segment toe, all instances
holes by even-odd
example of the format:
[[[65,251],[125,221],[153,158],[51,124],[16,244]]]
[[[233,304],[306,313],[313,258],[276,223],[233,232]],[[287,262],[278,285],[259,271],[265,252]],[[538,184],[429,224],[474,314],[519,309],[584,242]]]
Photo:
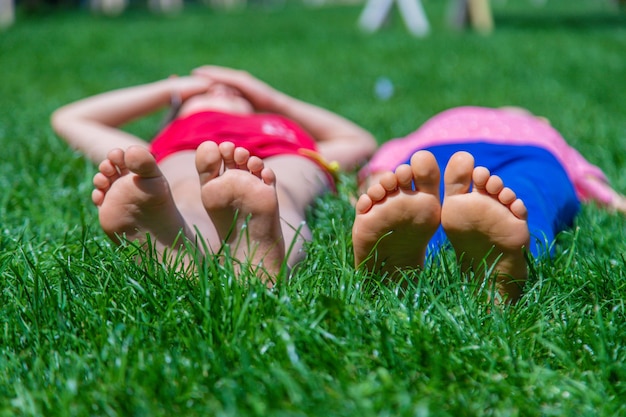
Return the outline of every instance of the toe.
[[[201,184],[204,184],[210,180],[218,176],[222,165],[222,157],[217,144],[213,142],[208,141],[203,143],[197,148],[196,155],[196,168],[200,177]]]
[[[512,204],[517,198],[515,192],[511,189],[507,187],[504,187],[500,193],[498,194],[498,198],[501,203],[508,206]]]
[[[236,168],[236,164],[234,159],[235,149],[235,145],[231,142],[224,142],[219,145],[219,150],[222,158],[224,162],[225,169],[232,169]]]
[[[480,166],[482,167],[476,167],[473,172],[472,176],[473,186],[476,189],[480,191],[484,191],[487,183],[491,175],[489,170],[487,168]]]
[[[261,178],[265,184],[270,185],[275,185],[276,183],[276,176],[273,170],[265,166],[261,172]]]
[[[440,172],[438,164],[433,154],[427,151],[418,151],[411,157],[411,168],[415,186],[417,190],[438,196],[439,194]]]
[[[380,184],[384,189],[386,193],[394,192],[398,187],[398,180],[397,176],[390,172],[387,172],[381,177],[379,182]]]
[[[411,190],[413,187],[413,176],[411,168],[409,165],[403,164],[398,167],[395,171],[395,175],[396,179],[397,187],[401,188],[405,190]]]
[[[253,156],[248,159],[247,163],[247,167],[248,171],[254,175],[259,178],[261,178],[261,174],[264,168],[265,168],[264,165],[263,160],[257,157]]]
[[[510,209],[513,214],[518,218],[522,220],[527,220],[528,216],[528,212],[526,207],[522,200],[521,199],[517,199],[510,205]]]
[[[93,189],[91,196],[93,204],[97,206],[101,206],[104,202],[105,194],[102,190],[96,189],[94,191]]]
[[[356,214],[363,214],[367,212],[371,209],[373,205],[373,201],[372,200],[368,194],[364,194],[362,195],[361,195],[357,202],[355,207],[356,209]]]
[[[105,191],[110,188],[111,184],[111,179],[105,175],[102,172],[96,173],[93,178],[93,184],[95,188],[101,190]]]
[[[236,168],[245,168],[250,157],[250,153],[247,149],[240,147],[238,147],[234,149],[233,159]]]
[[[382,200],[386,197],[387,193],[387,192],[383,186],[379,183],[380,184],[375,184],[369,187],[368,191],[367,189],[367,194],[373,202],[378,202]]]
[[[445,195],[447,196],[467,193],[469,190],[472,178],[472,174],[474,170],[474,159],[472,155],[466,152],[456,152],[450,159],[447,165],[444,173]]]
[[[162,175],[154,157],[147,148],[139,146],[133,146],[128,148],[124,155],[125,164],[129,170],[143,178],[154,178]]]
[[[119,178],[120,174],[121,174],[116,165],[114,165],[110,159],[106,159],[100,163],[98,167],[99,171],[103,176],[108,177],[111,181]]]
[[[485,190],[491,195],[498,195],[504,188],[504,184],[502,180],[499,176],[495,175],[490,176],[490,177],[485,185]]]
[[[124,150],[117,148],[110,150],[107,156],[107,160],[112,164],[118,167],[118,168],[124,175],[126,168]]]

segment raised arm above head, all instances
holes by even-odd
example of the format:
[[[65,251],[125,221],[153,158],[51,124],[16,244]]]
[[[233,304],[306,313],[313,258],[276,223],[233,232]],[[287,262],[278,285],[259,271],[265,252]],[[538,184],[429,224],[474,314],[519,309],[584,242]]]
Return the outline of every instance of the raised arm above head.
[[[210,81],[202,77],[173,77],[150,83],[115,90],[99,94],[71,103],[60,108],[53,113],[51,119],[52,126],[56,133],[61,137],[72,147],[83,153],[96,164],[103,160],[111,149],[118,148],[125,149],[132,145],[148,146],[146,142],[136,136],[119,129],[122,125],[152,113],[170,104],[172,97],[179,97],[184,100],[193,95],[205,92],[210,87]]]
[[[298,123],[313,136],[318,143],[319,150],[323,157],[329,161],[337,161],[343,169],[352,169],[359,163],[371,156],[376,148],[376,142],[373,136],[366,130],[345,118],[333,112],[295,98],[277,90],[245,71],[216,66],[204,66],[195,69],[192,74],[204,77],[214,82],[225,84],[237,89],[254,107],[258,112],[270,112],[283,115]]]

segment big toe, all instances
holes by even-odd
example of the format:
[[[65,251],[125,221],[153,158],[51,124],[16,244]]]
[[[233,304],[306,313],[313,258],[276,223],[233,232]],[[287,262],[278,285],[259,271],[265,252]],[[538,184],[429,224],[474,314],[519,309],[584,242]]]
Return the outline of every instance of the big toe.
[[[422,150],[415,153],[411,158],[410,164],[416,189],[437,196],[439,195],[440,170],[434,155],[430,152]]]
[[[131,146],[125,151],[124,159],[126,166],[134,173],[143,178],[152,178],[162,175],[154,157],[147,148],[139,146]]]
[[[450,159],[446,167],[444,175],[445,196],[448,196],[467,193],[470,188],[472,180],[472,175],[474,168],[474,157],[468,152],[461,151],[454,154]]]
[[[196,151],[196,157],[195,162],[201,183],[203,185],[210,180],[217,177],[222,166],[223,160],[218,145],[214,142],[207,141],[199,145]]]

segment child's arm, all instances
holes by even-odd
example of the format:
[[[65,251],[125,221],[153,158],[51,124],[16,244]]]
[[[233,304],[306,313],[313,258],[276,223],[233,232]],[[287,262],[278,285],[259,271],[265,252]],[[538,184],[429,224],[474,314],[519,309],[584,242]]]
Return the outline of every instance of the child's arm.
[[[171,78],[147,84],[111,91],[80,100],[62,107],[57,110],[51,115],[51,121],[54,131],[61,137],[73,148],[83,153],[96,164],[105,159],[109,151],[115,148],[125,149],[132,145],[148,146],[145,141],[132,134],[122,131],[119,127],[133,120],[151,113],[170,104],[172,97],[179,97],[184,100],[192,95],[201,93],[207,90],[210,83],[205,78],[197,77],[183,77],[179,78]]]
[[[613,189],[602,173],[602,176],[598,175],[588,175],[584,177],[584,181],[579,181],[577,185],[584,190],[585,194],[584,196],[587,201],[593,201],[602,207],[610,211],[614,211],[626,215],[626,197]]]
[[[369,132],[343,117],[325,109],[297,99],[275,89],[244,71],[214,66],[204,66],[194,70],[192,74],[206,77],[212,81],[229,85],[239,90],[257,111],[263,111],[281,114],[298,123],[316,139],[320,153],[327,161],[337,161],[342,169],[351,169],[372,155],[377,145],[375,139]]]

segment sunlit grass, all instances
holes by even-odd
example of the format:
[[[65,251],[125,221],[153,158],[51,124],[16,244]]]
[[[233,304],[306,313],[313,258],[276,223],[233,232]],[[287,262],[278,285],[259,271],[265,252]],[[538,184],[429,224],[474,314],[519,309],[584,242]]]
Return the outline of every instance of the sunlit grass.
[[[131,244],[115,248],[100,230],[89,197],[94,166],[68,149],[51,131],[47,118],[56,107],[90,94],[165,77],[209,62],[243,68],[289,93],[337,111],[371,130],[380,142],[406,134],[436,112],[458,104],[521,105],[547,117],[588,159],[604,168],[615,187],[625,193],[626,101],[622,86],[626,72],[626,19],[611,9],[610,2],[551,0],[541,9],[524,0],[493,2],[497,28],[491,37],[451,31],[443,25],[445,9],[440,1],[424,0],[434,30],[425,40],[409,37],[397,16],[376,36],[363,35],[355,28],[360,6],[306,8],[295,1],[280,9],[218,13],[193,4],[177,17],[152,16],[138,5],[120,18],[93,17],[83,10],[25,16],[0,36],[0,272],[0,415],[217,416],[302,416],[617,415],[626,414],[626,318],[625,218],[587,205],[572,230],[561,236],[554,259],[533,262],[525,298],[515,307],[497,309],[484,301],[490,289],[480,289],[458,270],[451,253],[443,252],[426,271],[407,271],[408,289],[380,284],[381,278],[354,270],[350,237],[354,177],[347,175],[338,195],[321,197],[309,214],[314,236],[305,259],[288,280],[268,291],[246,267],[239,281],[223,255],[198,260],[198,272],[191,278]],[[376,99],[373,90],[378,77],[387,77],[394,84],[394,94],[387,102]],[[132,131],[149,139],[160,117],[131,125]]]

